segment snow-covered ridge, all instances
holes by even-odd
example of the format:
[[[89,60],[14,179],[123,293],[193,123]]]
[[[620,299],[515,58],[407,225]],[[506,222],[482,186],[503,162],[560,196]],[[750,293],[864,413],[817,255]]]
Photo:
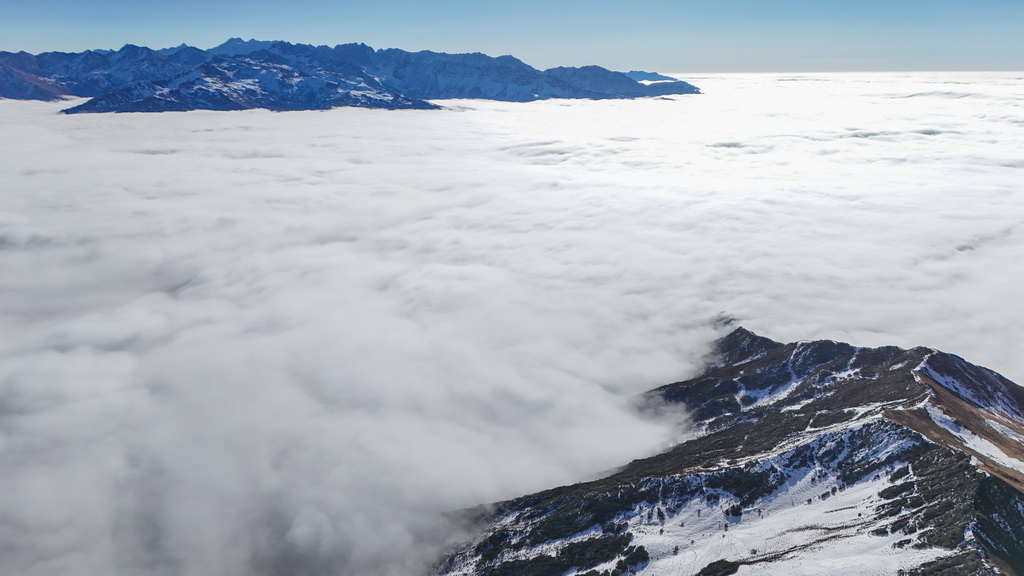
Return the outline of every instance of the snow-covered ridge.
[[[848,574],[923,574],[953,568],[968,573],[1021,569],[1024,547],[1024,496],[1016,485],[979,468],[978,456],[1011,470],[1024,471],[1024,463],[989,438],[1017,441],[1024,436],[1024,422],[1012,415],[1020,408],[1008,381],[959,359],[925,348],[859,348],[831,341],[776,343],[740,329],[720,340],[705,374],[649,392],[667,402],[686,402],[702,432],[663,454],[633,462],[606,479],[552,490],[504,503],[479,536],[453,552],[440,567],[439,574],[498,576],[507,574],[613,576],[635,573],[656,575],[763,574],[828,574],[838,562]],[[969,428],[956,420],[966,407],[978,414]],[[924,370],[943,378],[940,386]],[[982,424],[987,434],[975,433]]]
[[[930,404],[926,408],[932,420],[938,425],[960,440],[966,448],[979,454],[1001,465],[1024,473],[1024,462],[1007,454],[1001,448],[985,438],[974,433],[969,429],[962,426],[954,419],[945,413],[940,407]],[[990,422],[985,422],[1001,433],[1009,432],[1019,442],[1020,436],[1005,427],[994,425]]]
[[[972,365],[956,356],[935,351],[924,360],[918,370],[936,383],[953,392],[963,399],[978,407],[997,411],[1009,417],[1019,420],[1024,419],[1024,389],[988,369]]]

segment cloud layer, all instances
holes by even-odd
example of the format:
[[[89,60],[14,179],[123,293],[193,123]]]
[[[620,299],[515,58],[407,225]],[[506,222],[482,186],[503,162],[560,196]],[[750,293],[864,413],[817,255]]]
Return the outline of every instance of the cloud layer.
[[[693,79],[705,96],[633,101],[449,102],[437,112],[338,109],[326,112],[59,116],[59,104],[0,101],[5,136],[0,186],[0,572],[26,574],[410,574],[454,533],[439,513],[580,479],[658,449],[676,433],[666,421],[646,421],[629,408],[627,395],[690,375],[715,332],[711,319],[725,311],[749,328],[780,340],[832,338],[863,345],[935,345],[1024,381],[1022,302],[1024,99],[1020,74],[863,75],[711,76]]]

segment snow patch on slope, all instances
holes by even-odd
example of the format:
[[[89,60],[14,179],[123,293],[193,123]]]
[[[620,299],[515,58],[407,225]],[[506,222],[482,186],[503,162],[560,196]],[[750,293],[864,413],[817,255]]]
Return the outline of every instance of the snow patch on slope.
[[[892,484],[884,477],[877,476],[852,486],[842,486],[836,477],[816,468],[808,470],[802,478],[784,488],[769,500],[745,511],[741,518],[729,517],[725,511],[732,502],[724,499],[714,506],[701,499],[692,500],[676,514],[667,519],[663,526],[636,518],[630,527],[635,544],[644,546],[651,555],[651,562],[642,574],[656,576],[696,573],[712,562],[724,559],[735,561],[748,560],[754,563],[740,567],[740,574],[798,574],[817,575],[829,573],[838,565],[844,566],[844,573],[855,574],[893,573],[948,555],[949,551],[938,549],[913,550],[894,546],[906,536],[900,534],[881,536],[870,534],[876,523],[862,514],[881,503],[878,493]],[[799,554],[786,554],[799,548]]]
[[[1024,445],[1024,436],[1017,432],[993,420],[986,420],[986,425],[998,433]]]
[[[965,447],[992,460],[1005,467],[1024,473],[1024,462],[1010,456],[997,446],[988,440],[979,436],[962,426],[938,407],[932,404],[927,404],[926,409],[932,421],[959,439]],[[992,421],[987,421],[988,425],[993,426]]]

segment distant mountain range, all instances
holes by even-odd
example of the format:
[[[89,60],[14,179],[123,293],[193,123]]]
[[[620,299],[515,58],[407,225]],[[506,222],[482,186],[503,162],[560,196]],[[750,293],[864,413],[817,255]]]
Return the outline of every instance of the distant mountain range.
[[[927,348],[861,348],[828,340],[782,344],[740,328],[718,341],[709,366],[701,376],[652,390],[645,397],[660,409],[687,408],[694,422],[693,437],[659,455],[631,462],[604,479],[545,491],[465,513],[477,525],[475,538],[451,551],[438,567],[437,574],[469,576],[725,576],[730,574],[955,576],[1024,575],[1024,389],[995,373],[950,354]]]
[[[412,52],[396,49],[376,50],[363,44],[345,44],[332,47],[233,38],[207,51],[186,45],[157,50],[128,44],[119,50],[91,50],[79,53],[50,52],[39,54],[0,52],[0,98],[39,100],[54,100],[66,97],[90,97],[89,102],[67,109],[65,113],[186,111],[195,109],[228,110],[263,108],[277,111],[326,109],[339,106],[399,109],[426,109],[438,107],[428,100],[474,98],[520,102],[554,98],[611,99],[699,93],[699,89],[688,83],[652,72],[615,72],[596,66],[538,70],[511,56],[492,57],[482,54],[449,54],[426,51]]]

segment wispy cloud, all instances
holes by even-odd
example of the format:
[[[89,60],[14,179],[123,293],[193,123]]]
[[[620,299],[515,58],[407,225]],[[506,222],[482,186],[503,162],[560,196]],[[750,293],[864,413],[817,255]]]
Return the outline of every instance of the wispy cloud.
[[[409,573],[451,534],[438,513],[579,479],[657,449],[675,433],[669,423],[634,413],[628,395],[687,376],[698,367],[716,315],[725,310],[749,327],[779,339],[836,338],[859,344],[933,345],[955,352],[1020,379],[1024,370],[1016,345],[1024,332],[1020,285],[1022,79],[1008,75],[723,76],[694,79],[706,96],[642,101],[502,103],[454,102],[438,112],[395,112],[351,109],[280,114],[261,112],[61,117],[55,104],[0,102],[5,148],[0,180],[0,382],[0,571],[16,573],[264,574]]]

